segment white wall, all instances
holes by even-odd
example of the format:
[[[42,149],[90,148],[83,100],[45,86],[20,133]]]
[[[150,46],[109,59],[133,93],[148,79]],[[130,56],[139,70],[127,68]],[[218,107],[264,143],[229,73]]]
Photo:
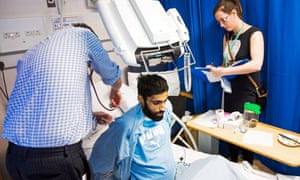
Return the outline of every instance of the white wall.
[[[0,19],[22,18],[33,17],[39,17],[43,18],[44,22],[45,34],[51,34],[53,30],[52,22],[53,18],[59,18],[58,10],[55,8],[48,8],[45,0],[0,0]],[[109,38],[104,28],[100,18],[98,12],[94,9],[87,8],[87,4],[86,0],[64,0],[64,4],[63,13],[64,17],[82,17],[83,21],[90,25],[95,31],[98,35],[101,40],[105,40]],[[18,59],[22,56],[25,51],[20,52],[0,53],[0,61],[4,62],[6,67],[15,67]],[[5,168],[5,156],[7,143],[1,136],[0,141],[0,174],[1,172],[0,180],[1,180],[1,176],[6,180],[10,179]],[[8,91],[10,93],[13,87],[16,76],[16,69],[13,68],[8,70],[4,70]],[[1,124],[0,133],[2,133],[2,127],[3,119],[5,114],[6,106],[7,102],[0,92],[0,122]],[[116,61],[120,66],[123,71],[126,66],[120,59],[120,58],[113,53],[109,53],[110,57]],[[112,50],[112,46],[111,42],[102,43],[107,50]],[[1,73],[0,75],[0,86],[4,87]],[[4,27],[0,27],[0,29]]]

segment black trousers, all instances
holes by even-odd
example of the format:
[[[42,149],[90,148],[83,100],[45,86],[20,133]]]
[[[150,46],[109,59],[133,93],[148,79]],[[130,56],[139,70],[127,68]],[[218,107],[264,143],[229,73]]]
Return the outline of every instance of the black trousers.
[[[75,144],[62,147],[48,148],[30,148],[26,147],[18,146],[12,143],[9,143],[6,156],[6,167],[10,175],[13,180],[82,180],[83,175],[86,175],[87,179],[91,179],[91,173],[88,162],[84,153],[81,147],[81,142]]]
[[[238,156],[240,151],[241,151],[243,156],[243,160],[245,160],[249,162],[251,164],[253,164],[253,159],[254,153],[250,151],[246,150],[232,144],[229,144],[229,149],[230,153],[231,161],[237,162],[238,160]]]

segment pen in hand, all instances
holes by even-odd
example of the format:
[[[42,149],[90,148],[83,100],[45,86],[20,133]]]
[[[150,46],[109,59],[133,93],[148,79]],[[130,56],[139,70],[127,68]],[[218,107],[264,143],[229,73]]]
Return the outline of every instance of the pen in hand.
[[[212,69],[210,68],[214,67],[214,60],[212,60],[210,64],[206,65],[206,68]]]
[[[195,69],[203,70],[206,71],[210,71],[211,67],[213,67],[214,63],[214,59],[213,61],[212,59],[211,64],[209,64],[204,67],[195,67]]]

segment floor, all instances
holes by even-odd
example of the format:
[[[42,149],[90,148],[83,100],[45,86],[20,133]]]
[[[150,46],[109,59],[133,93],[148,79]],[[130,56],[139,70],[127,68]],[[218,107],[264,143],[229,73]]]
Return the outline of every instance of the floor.
[[[256,159],[255,160],[254,158],[252,167],[255,169],[259,170],[272,174],[277,174],[274,172],[269,168],[263,164],[260,160]],[[242,157],[239,157],[239,161],[242,161]]]
[[[253,164],[253,168],[256,169],[266,172],[271,174],[275,174],[275,172],[274,172],[266,166],[259,160],[254,160]]]

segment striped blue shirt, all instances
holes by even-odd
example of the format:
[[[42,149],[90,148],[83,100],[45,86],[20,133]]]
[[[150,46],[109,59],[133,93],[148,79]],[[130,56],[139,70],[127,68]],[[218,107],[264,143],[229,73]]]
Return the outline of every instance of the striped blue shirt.
[[[88,63],[92,64],[93,69],[101,76],[104,83],[111,85],[120,77],[121,73],[117,64],[111,61],[98,38],[86,28],[67,27],[56,31],[50,36],[25,53],[23,57],[18,61],[17,68],[17,75],[14,88],[11,94],[4,120],[2,137],[9,141],[21,146],[32,147],[54,147],[67,145],[76,143],[88,133],[92,126],[92,121],[91,98],[88,71]]]

